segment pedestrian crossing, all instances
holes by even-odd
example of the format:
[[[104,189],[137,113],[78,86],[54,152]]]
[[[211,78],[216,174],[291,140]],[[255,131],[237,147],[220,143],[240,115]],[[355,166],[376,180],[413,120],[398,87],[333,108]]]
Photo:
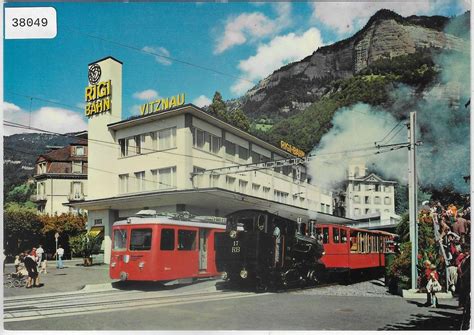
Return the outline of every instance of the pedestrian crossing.
[[[10,322],[50,318],[58,318],[86,314],[110,312],[120,310],[147,308],[153,307],[157,308],[185,304],[205,302],[230,299],[249,298],[270,294],[271,293],[258,294],[251,292],[231,292],[217,291],[214,289],[210,288],[198,291],[183,293],[178,293],[170,291],[147,292],[139,291],[130,291],[112,290],[97,292],[74,292],[49,295],[45,294],[36,296],[26,296],[7,298],[4,301],[4,323]]]

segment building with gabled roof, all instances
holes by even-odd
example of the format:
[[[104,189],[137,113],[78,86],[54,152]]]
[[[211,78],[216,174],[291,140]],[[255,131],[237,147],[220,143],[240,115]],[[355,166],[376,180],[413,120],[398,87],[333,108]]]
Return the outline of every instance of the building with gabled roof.
[[[52,215],[57,214],[82,211],[69,206],[63,206],[64,203],[84,200],[87,194],[88,144],[86,139],[79,138],[66,147],[53,150],[40,155],[35,162],[35,173],[34,178],[36,186],[36,194],[32,195],[31,200],[36,203],[37,207],[40,212]]]

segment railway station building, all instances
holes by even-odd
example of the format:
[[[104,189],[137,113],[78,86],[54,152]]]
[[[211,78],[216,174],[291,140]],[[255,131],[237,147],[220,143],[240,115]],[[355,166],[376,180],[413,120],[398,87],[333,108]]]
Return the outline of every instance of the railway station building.
[[[293,219],[332,218],[332,222],[344,222],[343,218],[332,217],[332,193],[310,183],[303,165],[239,172],[205,173],[210,169],[273,161],[296,157],[288,151],[270,144],[207,113],[202,109],[185,102],[185,94],[177,92],[176,96],[151,101],[140,108],[141,115],[126,119],[122,119],[122,63],[111,56],[88,65],[89,85],[85,89],[86,113],[88,117],[88,192],[85,201],[69,202],[68,205],[88,211],[88,229],[104,230],[104,262],[109,263],[111,246],[111,228],[114,221],[131,216],[144,209],[151,209],[160,212],[173,212],[186,211],[194,215],[224,216],[237,210],[251,208],[264,210]]]

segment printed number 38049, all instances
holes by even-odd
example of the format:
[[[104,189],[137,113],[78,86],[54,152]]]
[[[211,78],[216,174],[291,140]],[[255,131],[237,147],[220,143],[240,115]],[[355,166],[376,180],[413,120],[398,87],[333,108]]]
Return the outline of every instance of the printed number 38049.
[[[26,27],[24,26],[31,27],[36,26],[40,27],[40,26],[44,27],[48,25],[48,21],[47,18],[12,18],[12,26],[15,27]]]

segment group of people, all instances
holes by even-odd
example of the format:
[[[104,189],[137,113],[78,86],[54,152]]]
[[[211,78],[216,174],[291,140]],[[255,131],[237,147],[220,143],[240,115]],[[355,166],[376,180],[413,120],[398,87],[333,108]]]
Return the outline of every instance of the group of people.
[[[430,209],[436,241],[444,250],[441,264],[445,264],[446,278],[446,283],[447,289],[453,293],[458,294],[460,307],[466,306],[470,291],[470,219],[470,206],[463,207],[452,204],[448,206],[443,206],[440,202],[430,203]],[[436,307],[437,303],[436,292],[443,290],[439,282],[440,278],[435,264],[431,264],[430,260],[424,260],[424,282],[427,292],[427,304],[432,307]]]
[[[47,256],[41,244],[36,248],[34,247],[30,250],[25,251],[16,256],[14,261],[15,271],[12,276],[20,277],[27,276],[26,288],[41,287],[39,274],[43,273],[47,275]],[[56,257],[57,261],[56,267],[59,269],[63,269],[63,263],[62,259],[64,255],[64,250],[60,244],[52,258]]]

